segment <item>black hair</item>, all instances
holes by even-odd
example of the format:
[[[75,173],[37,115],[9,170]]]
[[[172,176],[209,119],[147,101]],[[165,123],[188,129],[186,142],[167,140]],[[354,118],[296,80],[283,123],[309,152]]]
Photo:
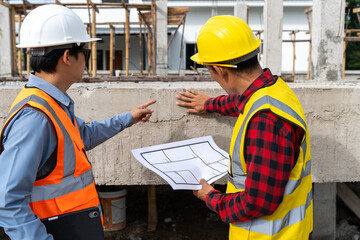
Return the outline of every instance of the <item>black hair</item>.
[[[231,68],[231,71],[238,72],[242,72],[249,73],[253,70],[260,66],[257,55],[256,55],[251,58],[243,62],[236,64],[237,68]]]
[[[60,58],[64,53],[66,49],[69,49],[69,52],[70,56],[75,56],[76,60],[78,56],[78,53],[82,50],[83,46],[84,45],[79,45],[81,46],[76,46],[72,48],[55,49],[43,56],[32,56],[30,61],[30,65],[34,72],[38,72],[38,73],[42,71],[49,73],[53,73],[56,71],[56,67]]]

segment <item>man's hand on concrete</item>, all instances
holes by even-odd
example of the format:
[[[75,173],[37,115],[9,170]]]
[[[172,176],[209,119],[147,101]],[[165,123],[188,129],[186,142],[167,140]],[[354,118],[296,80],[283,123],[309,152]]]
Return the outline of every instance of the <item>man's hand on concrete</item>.
[[[147,107],[155,103],[157,101],[155,100],[151,100],[153,101],[149,101],[138,106],[131,110],[130,112],[134,120],[134,124],[140,121],[146,122],[150,117],[152,114],[154,110],[152,109],[148,109]]]
[[[200,92],[197,92],[192,89],[187,89],[186,91],[182,91],[175,97],[180,100],[182,100],[175,103],[179,106],[190,108],[186,111],[189,113],[201,114],[205,113],[204,106],[205,103],[209,98],[210,97]]]
[[[206,197],[209,192],[213,190],[214,190],[213,185],[213,184],[211,185],[207,183],[204,179],[200,179],[200,184],[202,185],[202,189],[198,190],[193,190],[193,194],[198,198],[204,201],[206,200]]]

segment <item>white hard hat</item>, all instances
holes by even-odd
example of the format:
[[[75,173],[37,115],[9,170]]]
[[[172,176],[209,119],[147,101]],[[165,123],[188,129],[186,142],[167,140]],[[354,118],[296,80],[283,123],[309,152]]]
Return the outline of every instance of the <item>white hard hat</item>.
[[[100,38],[90,38],[86,31],[84,24],[77,14],[76,14],[70,9],[60,5],[48,4],[36,8],[28,14],[24,20],[20,30],[20,44],[15,46],[19,48],[37,48],[61,45],[75,43],[77,44],[101,40]]]

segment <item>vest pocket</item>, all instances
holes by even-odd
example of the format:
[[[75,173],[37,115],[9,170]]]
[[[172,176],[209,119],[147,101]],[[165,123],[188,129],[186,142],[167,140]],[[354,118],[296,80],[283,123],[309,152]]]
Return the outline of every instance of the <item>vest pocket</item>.
[[[83,207],[88,205],[86,204],[92,201],[97,200],[98,200],[94,184],[89,185],[91,186],[85,187],[85,188],[62,196],[57,198],[55,198],[56,203],[60,211],[63,213],[71,212],[79,210],[85,208]]]

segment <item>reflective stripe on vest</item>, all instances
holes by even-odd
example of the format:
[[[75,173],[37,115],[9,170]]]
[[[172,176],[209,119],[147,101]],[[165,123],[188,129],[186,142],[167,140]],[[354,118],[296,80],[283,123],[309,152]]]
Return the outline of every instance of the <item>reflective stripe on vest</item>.
[[[307,208],[311,205],[312,197],[312,191],[310,191],[307,195],[306,204],[303,205],[292,209],[289,212],[283,219],[273,220],[275,221],[269,221],[259,218],[255,218],[251,220],[251,231],[254,232],[269,235],[273,235],[278,233],[284,228],[291,225],[299,222],[303,220],[305,216],[304,215],[305,212]],[[241,224],[235,223],[231,223],[239,227],[243,227]],[[263,226],[270,224],[271,224],[271,228],[267,228]]]

